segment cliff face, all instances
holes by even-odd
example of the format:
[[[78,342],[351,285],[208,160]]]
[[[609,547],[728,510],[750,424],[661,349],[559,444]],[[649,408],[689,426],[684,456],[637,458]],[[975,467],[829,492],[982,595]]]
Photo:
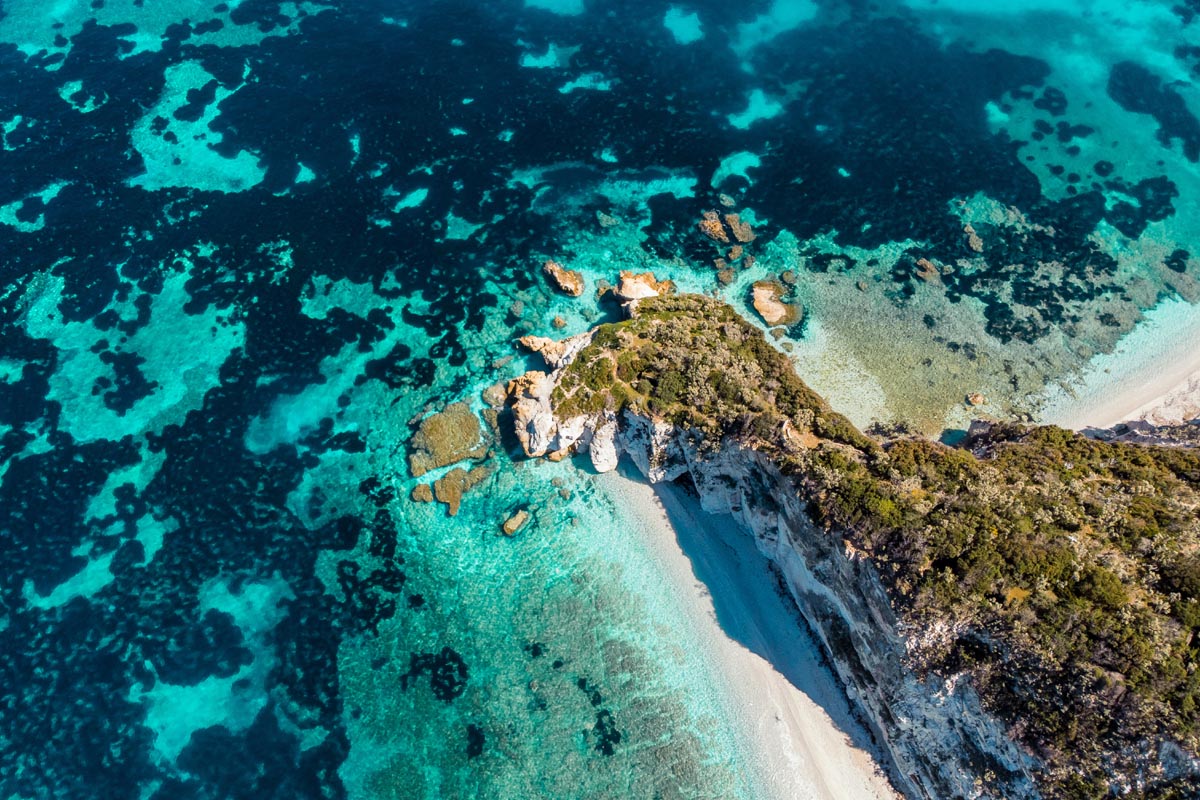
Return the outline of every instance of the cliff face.
[[[1161,587],[1134,573],[1143,566],[1112,543],[1134,535],[1122,515],[1144,513],[1128,496],[1152,497],[1162,534],[1140,528],[1133,551],[1155,546],[1165,554],[1144,573],[1153,577],[1197,552],[1200,460],[1180,450],[1146,468],[1141,450],[1097,452],[1061,431],[1035,432],[1024,442],[1012,431],[981,432],[976,441],[984,458],[919,441],[881,443],[862,435],[798,380],[785,360],[728,308],[707,298],[644,299],[632,322],[606,326],[541,351],[553,371],[528,373],[508,386],[518,437],[528,455],[555,458],[587,453],[597,471],[610,471],[626,453],[651,483],[689,476],[707,510],[734,514],[778,569],[862,717],[872,730],[898,789],[910,798],[1095,797],[1113,789],[1141,797],[1190,797],[1200,779],[1186,697],[1195,657],[1187,617],[1194,591],[1183,577]],[[1077,525],[1074,516],[1097,514],[1097,534]],[[1076,529],[1069,553],[1058,533]],[[1114,657],[1114,647],[1130,647],[1138,656]],[[1066,461],[1066,476],[1056,473],[1052,465]],[[1060,573],[1044,565],[1065,561]]]
[[[622,420],[620,446],[650,481],[671,480],[686,473],[694,482],[706,511],[733,514],[754,537],[758,547],[778,568],[796,604],[823,645],[854,706],[859,709],[890,764],[893,782],[908,797],[1032,797],[1038,794],[1029,774],[1034,760],[1022,755],[1007,737],[1003,726],[983,711],[979,698],[966,681],[919,680],[903,663],[908,646],[875,568],[834,532],[817,529],[795,484],[761,453],[730,443],[714,456],[702,455],[683,432],[628,413]]]
[[[903,662],[908,646],[876,570],[839,536],[816,527],[794,483],[764,454],[731,441],[715,452],[702,452],[691,431],[627,411],[618,417],[581,415],[561,422],[548,438],[554,448],[587,453],[598,472],[615,469],[620,454],[627,454],[651,483],[690,476],[706,512],[732,514],[754,538],[759,549],[777,566],[794,601],[820,641],[852,703],[875,737],[896,787],[909,798],[1035,797],[1039,794],[1030,775],[1036,764],[1008,739],[1003,725],[985,712],[968,681],[920,680]]]

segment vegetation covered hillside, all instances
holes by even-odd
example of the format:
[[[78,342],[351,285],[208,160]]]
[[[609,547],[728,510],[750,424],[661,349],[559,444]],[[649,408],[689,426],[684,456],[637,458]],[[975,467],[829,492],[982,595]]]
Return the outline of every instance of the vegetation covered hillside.
[[[1165,779],[1160,767],[1198,753],[1200,743],[1200,450],[1095,441],[1052,427],[996,426],[957,449],[910,436],[867,437],[834,411],[796,376],[788,360],[730,308],[711,298],[684,295],[642,299],[628,321],[605,325],[564,374],[553,397],[557,416],[626,409],[675,422],[712,448],[731,438],[769,453],[802,492],[818,525],[848,542],[874,562],[911,637],[912,668],[944,675],[970,675],[990,709],[1008,723],[1013,736],[1048,765],[1043,780],[1048,798],[1196,797],[1198,790],[1188,779]]]

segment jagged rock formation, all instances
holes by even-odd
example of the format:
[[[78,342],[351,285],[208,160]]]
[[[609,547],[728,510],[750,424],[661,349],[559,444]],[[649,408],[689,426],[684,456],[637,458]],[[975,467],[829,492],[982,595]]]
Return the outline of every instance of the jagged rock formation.
[[[574,270],[569,270],[553,260],[547,260],[543,266],[543,270],[554,286],[567,295],[574,297],[582,296],[584,289],[584,279],[582,273]]]
[[[735,515],[779,569],[792,596],[827,651],[847,693],[876,737],[896,787],[911,798],[1077,798],[1115,791],[1141,797],[1187,797],[1200,780],[1196,636],[1200,623],[1200,454],[1190,450],[1093,442],[1058,429],[974,428],[968,452],[905,436],[883,441],[864,436],[800,381],[785,357],[728,307],[707,297],[644,297],[630,308],[630,320],[593,329],[547,372],[531,372],[508,385],[519,439],[529,456],[588,453],[596,470],[611,470],[626,453],[650,481],[690,480],[706,508]]]

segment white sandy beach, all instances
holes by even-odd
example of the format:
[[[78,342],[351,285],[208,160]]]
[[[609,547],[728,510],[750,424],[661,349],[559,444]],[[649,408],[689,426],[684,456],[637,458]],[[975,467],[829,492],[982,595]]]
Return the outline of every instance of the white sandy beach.
[[[772,798],[827,800],[894,800],[898,797],[868,750],[869,736],[850,715],[842,690],[820,660],[819,652],[793,607],[779,596],[765,558],[757,551],[749,534],[740,529],[732,517],[705,514],[694,500],[673,486],[650,487],[642,481],[612,473],[596,477],[603,490],[624,506],[646,542],[692,619],[698,645],[705,647],[728,682],[727,690],[734,703],[748,759]]]
[[[1108,428],[1122,422],[1143,420],[1156,424],[1176,423],[1200,416],[1200,308],[1179,299],[1167,299],[1148,312],[1144,320],[1119,342],[1113,352],[1094,357],[1075,385],[1068,390],[1057,388],[1047,393],[1047,401],[1036,421],[1078,430],[1086,428]]]

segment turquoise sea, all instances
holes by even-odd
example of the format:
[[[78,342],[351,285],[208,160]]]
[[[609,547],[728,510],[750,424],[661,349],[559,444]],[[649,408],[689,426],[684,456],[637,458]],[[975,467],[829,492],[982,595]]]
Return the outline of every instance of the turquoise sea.
[[[1162,299],[1200,302],[1200,2],[991,2],[961,0],[513,1],[1,0],[0,34],[0,798],[760,798],[765,791],[720,675],[629,515],[581,463],[527,462],[506,429],[487,420],[482,391],[537,364],[513,345],[521,334],[567,336],[620,313],[595,290],[627,268],[721,295],[752,319],[751,285],[774,278],[805,312],[801,323],[772,333],[808,382],[861,425],[902,423],[935,436],[964,427],[972,415],[1036,416],[1040,394],[1113,345]],[[457,465],[413,477],[409,441],[425,417],[462,400],[480,415],[483,476],[456,513],[410,496]],[[750,228],[738,252],[699,227],[706,211],[733,214]],[[558,294],[542,274],[548,258],[584,275],[583,297]],[[499,525],[521,509],[532,521],[510,538]]]

